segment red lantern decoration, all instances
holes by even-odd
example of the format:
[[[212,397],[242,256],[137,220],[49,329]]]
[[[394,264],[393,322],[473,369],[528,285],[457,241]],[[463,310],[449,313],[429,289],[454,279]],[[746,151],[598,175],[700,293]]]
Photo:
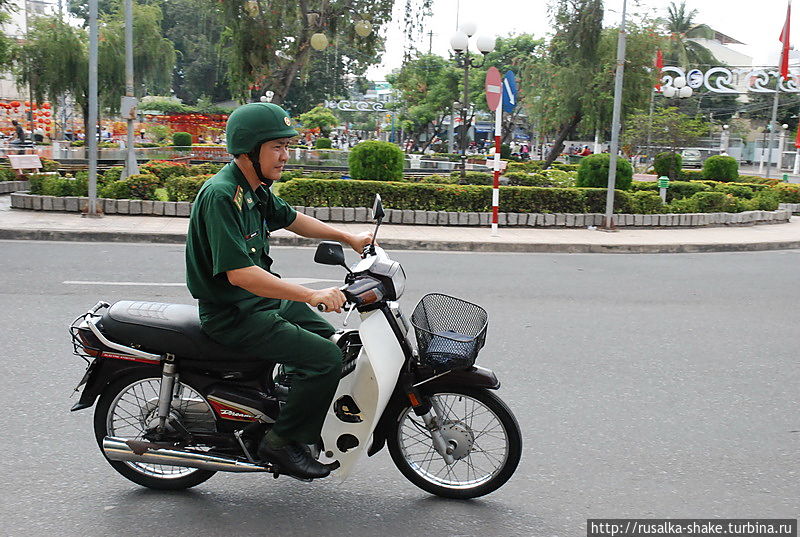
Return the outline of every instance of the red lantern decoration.
[[[52,114],[48,111],[43,111],[45,112],[41,112],[45,115],[44,116],[48,117]]]
[[[50,119],[44,119],[43,122],[48,125],[52,122],[51,121]]]
[[[30,107],[31,103],[29,101],[25,101],[24,103],[25,107]]]
[[[42,107],[46,109],[50,109],[51,107],[50,103],[48,102],[44,102],[46,103],[43,103]]]
[[[13,101],[10,103],[12,107],[16,108],[20,107],[21,103],[18,101]]]

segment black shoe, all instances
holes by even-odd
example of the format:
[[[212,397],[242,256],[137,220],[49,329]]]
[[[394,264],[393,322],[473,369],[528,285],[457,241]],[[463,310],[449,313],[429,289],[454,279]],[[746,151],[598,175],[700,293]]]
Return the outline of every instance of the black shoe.
[[[330,473],[332,468],[319,462],[311,457],[308,451],[294,442],[290,442],[281,448],[273,448],[268,445],[265,439],[262,439],[258,449],[258,456],[263,460],[267,460],[277,465],[281,471],[303,479],[311,479],[327,477]]]

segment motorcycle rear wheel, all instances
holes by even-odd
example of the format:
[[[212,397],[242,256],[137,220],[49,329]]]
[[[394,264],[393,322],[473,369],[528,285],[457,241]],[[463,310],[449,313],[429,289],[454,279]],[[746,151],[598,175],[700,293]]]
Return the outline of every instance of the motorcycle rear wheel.
[[[94,427],[96,439],[101,450],[104,436],[117,436],[129,439],[142,439],[146,429],[153,426],[157,411],[158,396],[161,378],[152,368],[131,374],[112,383],[99,398],[94,415]],[[106,460],[119,473],[131,481],[148,488],[160,490],[182,490],[201,484],[213,476],[217,472],[192,468],[123,461]],[[179,419],[186,428],[213,431],[217,429],[213,411],[203,396],[189,385],[178,382],[177,392],[180,396],[172,402],[172,417]]]
[[[448,466],[433,446],[432,439],[421,418],[407,405],[397,416],[397,429],[386,439],[390,454],[396,466],[404,476],[421,489],[438,496],[457,499],[471,499],[491,493],[507,482],[516,470],[521,456],[522,438],[517,420],[502,400],[490,391],[460,387],[453,387],[426,394],[430,398],[437,400],[444,412],[441,430],[446,441],[453,448],[454,464]]]

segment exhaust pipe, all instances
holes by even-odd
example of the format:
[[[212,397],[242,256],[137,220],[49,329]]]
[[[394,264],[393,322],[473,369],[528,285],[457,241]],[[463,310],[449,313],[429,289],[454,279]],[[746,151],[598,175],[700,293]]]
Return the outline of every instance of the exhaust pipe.
[[[156,444],[138,440],[129,440],[121,438],[108,436],[103,439],[102,450],[108,459],[114,461],[124,461],[194,468],[213,471],[232,472],[269,472],[273,471],[270,467],[230,458],[195,452],[163,448]]]

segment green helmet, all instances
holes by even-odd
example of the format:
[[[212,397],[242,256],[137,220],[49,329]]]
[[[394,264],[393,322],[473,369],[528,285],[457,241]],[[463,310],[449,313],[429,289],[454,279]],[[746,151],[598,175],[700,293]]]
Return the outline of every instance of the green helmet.
[[[276,139],[297,136],[298,132],[292,127],[291,120],[285,110],[279,106],[271,103],[249,103],[238,108],[232,112],[227,121],[226,130],[227,151],[232,155],[247,154],[264,142]]]

